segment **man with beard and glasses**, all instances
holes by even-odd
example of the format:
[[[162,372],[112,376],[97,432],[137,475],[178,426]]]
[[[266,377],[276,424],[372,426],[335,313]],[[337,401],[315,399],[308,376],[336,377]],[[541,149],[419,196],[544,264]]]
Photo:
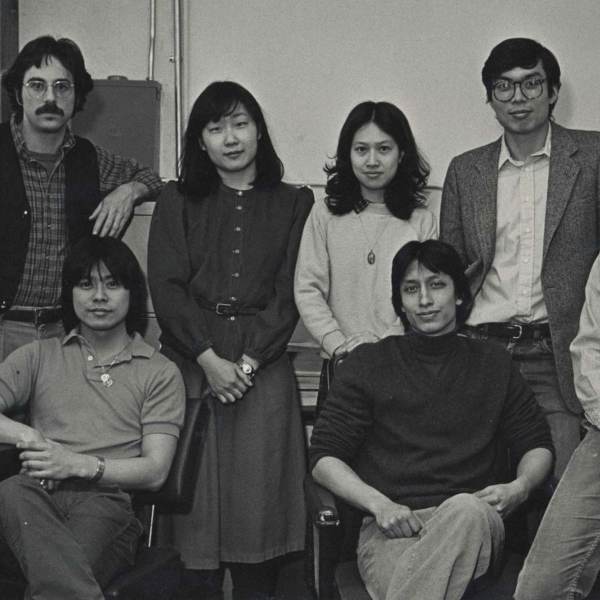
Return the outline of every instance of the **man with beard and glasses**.
[[[73,135],[69,125],[71,117],[82,109],[93,84],[78,46],[71,40],[42,36],[26,44],[2,79],[14,112],[9,122],[0,125],[0,294],[0,361],[16,348],[35,339],[62,335],[60,303],[60,274],[65,256],[72,245],[89,232],[100,236],[118,236],[124,228],[138,199],[158,192],[161,186],[159,177],[133,160],[114,155],[84,139]]]

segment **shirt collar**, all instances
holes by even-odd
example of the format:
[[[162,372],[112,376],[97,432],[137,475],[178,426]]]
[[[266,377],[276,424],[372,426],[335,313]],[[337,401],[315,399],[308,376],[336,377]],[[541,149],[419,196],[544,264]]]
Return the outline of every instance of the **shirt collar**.
[[[129,361],[134,357],[151,358],[155,352],[154,348],[145,342],[142,336],[138,332],[134,332],[132,340],[127,350],[122,352],[122,362]],[[66,334],[61,343],[64,347],[75,340],[81,345],[89,346],[89,343],[80,333],[77,327]]]
[[[10,126],[11,132],[17,153],[20,155],[28,155],[29,153],[22,131],[22,122],[17,123],[15,113],[12,113],[10,120]],[[61,148],[65,152],[75,145],[75,138],[71,130],[70,125],[67,126]]]
[[[498,163],[498,171],[504,166],[507,161],[516,166],[522,166],[525,161],[518,161],[512,157],[506,143],[504,134],[501,138],[501,145]],[[544,144],[539,150],[531,154],[529,158],[545,156],[549,158],[551,154],[552,125],[550,122]]]

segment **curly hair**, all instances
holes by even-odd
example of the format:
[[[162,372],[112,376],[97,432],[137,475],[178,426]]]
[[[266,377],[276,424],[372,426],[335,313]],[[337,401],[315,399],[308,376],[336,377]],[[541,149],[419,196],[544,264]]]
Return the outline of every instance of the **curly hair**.
[[[391,136],[404,154],[394,177],[385,189],[384,200],[387,207],[394,216],[407,221],[415,208],[425,204],[426,197],[424,191],[430,171],[429,166],[419,152],[407,119],[403,112],[392,103],[367,101],[353,108],[343,124],[338,142],[335,160],[332,164],[327,164],[324,169],[328,177],[326,188],[326,203],[331,213],[338,215],[345,214],[353,210],[360,212],[365,206],[361,193],[361,187],[353,171],[351,161],[351,147],[356,132],[371,121],[387,134]]]

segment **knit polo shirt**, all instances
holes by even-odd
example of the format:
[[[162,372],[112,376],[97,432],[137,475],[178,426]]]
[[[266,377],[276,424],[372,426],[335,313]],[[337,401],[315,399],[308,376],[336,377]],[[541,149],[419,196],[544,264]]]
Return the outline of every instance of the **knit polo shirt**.
[[[112,384],[108,386],[101,381],[103,371],[85,339],[74,330],[61,340],[54,338],[35,341],[19,348],[0,364],[0,412],[5,413],[17,409],[28,408],[31,425],[46,437],[65,445],[68,449],[78,453],[100,455],[110,458],[133,458],[141,455],[143,435],[159,433],[178,437],[184,420],[185,398],[183,380],[176,366],[146,343],[138,333],[134,334],[131,344],[122,352],[109,371]]]

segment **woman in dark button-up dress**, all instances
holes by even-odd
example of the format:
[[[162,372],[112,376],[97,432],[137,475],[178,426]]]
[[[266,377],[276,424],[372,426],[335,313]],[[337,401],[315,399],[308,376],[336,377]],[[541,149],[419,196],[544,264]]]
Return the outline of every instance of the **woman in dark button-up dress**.
[[[180,179],[167,185],[159,199],[152,222],[149,244],[149,283],[162,334],[163,352],[182,367],[189,395],[196,394],[206,385],[211,389],[209,425],[200,468],[194,506],[190,514],[171,518],[173,541],[181,551],[187,569],[188,593],[219,597],[224,567],[230,568],[236,599],[271,597],[275,583],[278,557],[303,548],[304,522],[302,483],[305,470],[303,433],[293,371],[285,350],[298,318],[293,298],[293,276],[302,228],[313,201],[312,192],[282,183],[283,166],[274,151],[260,106],[249,92],[233,82],[216,82],[208,86],[196,100],[188,122]]]

